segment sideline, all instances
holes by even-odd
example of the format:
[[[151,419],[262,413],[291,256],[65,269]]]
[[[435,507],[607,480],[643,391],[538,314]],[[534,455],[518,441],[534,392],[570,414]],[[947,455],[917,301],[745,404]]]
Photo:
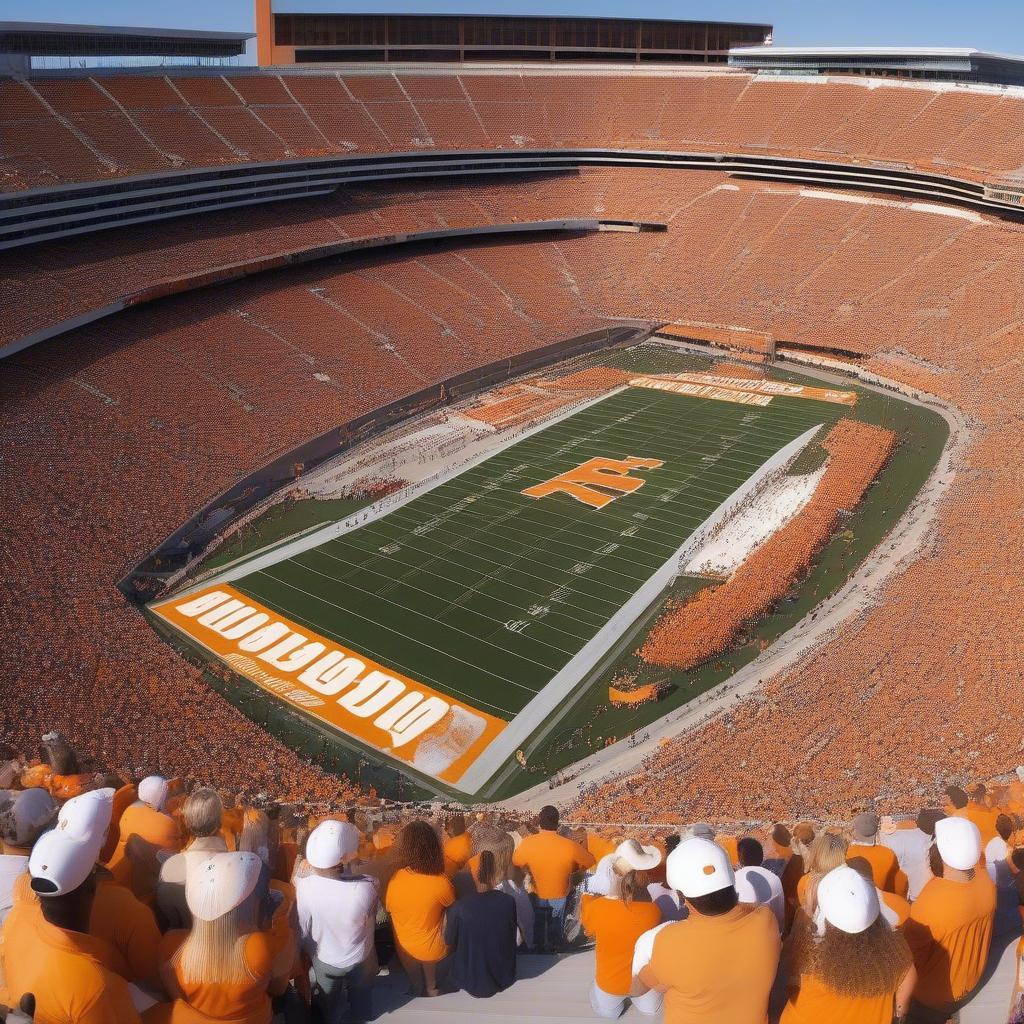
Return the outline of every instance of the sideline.
[[[766,680],[789,669],[834,636],[847,622],[873,608],[883,585],[890,577],[908,567],[926,542],[938,513],[938,505],[955,477],[957,465],[968,444],[969,430],[965,416],[955,407],[936,397],[852,365],[848,373],[838,374],[822,369],[811,354],[800,352],[798,372],[836,383],[854,376],[863,387],[881,394],[891,390],[912,404],[936,411],[946,422],[951,432],[935,467],[909,508],[837,593],[809,611],[805,617],[764,652],[723,683],[644,728],[647,738],[630,747],[628,737],[563,769],[559,774],[571,777],[554,786],[544,782],[495,805],[512,811],[534,812],[546,804],[568,804],[577,800],[585,788],[603,784],[636,771],[655,752],[662,740],[678,738],[703,725],[755,694]],[[698,351],[691,346],[677,345],[687,351]]]

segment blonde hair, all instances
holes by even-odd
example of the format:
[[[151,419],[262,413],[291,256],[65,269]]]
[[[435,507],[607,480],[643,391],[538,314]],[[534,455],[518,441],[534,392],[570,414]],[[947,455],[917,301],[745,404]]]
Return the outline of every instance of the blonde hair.
[[[491,885],[496,886],[510,877],[514,847],[514,841],[509,833],[493,825],[483,824],[473,830],[473,838],[472,847],[474,854],[482,856],[485,851],[489,852],[493,858],[492,878]]]
[[[190,984],[235,984],[250,981],[253,977],[244,960],[244,947],[247,936],[258,929],[258,915],[267,887],[268,876],[264,873],[252,893],[237,907],[212,921],[204,921],[194,917],[191,931],[170,961],[179,972],[183,981]]]
[[[265,864],[272,864],[276,850],[272,849],[275,845],[270,820],[267,814],[257,809],[247,809],[244,815],[243,826],[239,839],[238,848],[240,852],[251,852],[261,857]]]
[[[216,834],[221,828],[223,808],[221,798],[215,790],[208,788],[199,788],[186,798],[182,808],[183,821],[191,836],[195,838],[205,838]]]
[[[848,844],[845,838],[838,833],[830,832],[825,832],[815,837],[810,846],[806,866],[809,873],[822,876],[845,863]]]

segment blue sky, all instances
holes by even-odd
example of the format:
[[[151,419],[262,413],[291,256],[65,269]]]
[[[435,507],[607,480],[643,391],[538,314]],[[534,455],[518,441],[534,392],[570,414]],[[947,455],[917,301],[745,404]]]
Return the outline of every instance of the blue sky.
[[[841,45],[845,44],[969,46],[1024,55],[1024,21],[1019,0],[752,0],[584,0],[455,0],[374,2],[370,0],[346,4],[341,0],[308,0],[307,9],[357,10],[367,12],[442,12],[519,13],[708,19],[774,23],[777,45]],[[172,3],[150,0],[2,0],[2,18],[13,20],[37,20],[251,31],[254,19],[252,0],[176,0]]]

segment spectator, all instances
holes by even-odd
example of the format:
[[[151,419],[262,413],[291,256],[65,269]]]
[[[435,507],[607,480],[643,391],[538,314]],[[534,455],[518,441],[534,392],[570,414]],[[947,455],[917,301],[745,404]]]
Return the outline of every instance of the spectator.
[[[57,804],[45,789],[36,787],[20,791],[0,790],[0,926],[14,903],[15,882],[26,873],[32,848],[37,840],[53,822],[57,815]]]
[[[996,834],[984,847],[985,864],[989,875],[998,888],[1004,888],[1012,885],[1012,875],[1008,861],[1010,851],[1009,842],[1014,830],[1012,818],[1005,814],[998,814],[995,823]]]
[[[598,872],[609,876],[605,895],[584,895],[580,920],[584,930],[596,940],[596,976],[591,991],[591,1005],[596,1015],[608,1019],[616,1019],[623,1013],[632,987],[632,966],[635,943],[640,936],[660,923],[662,915],[637,879],[637,872],[653,870],[661,861],[661,852],[655,846],[642,846],[634,840],[625,840],[599,863]],[[641,1013],[655,1014],[660,1010],[661,994],[651,991],[634,996],[633,1001]]]
[[[783,823],[776,823],[773,827],[768,846],[762,866],[766,869],[771,871],[781,878],[789,861],[793,854],[792,845],[792,835],[789,829]]]
[[[735,884],[740,903],[768,906],[775,915],[781,934],[785,926],[785,900],[781,879],[778,875],[763,867],[763,848],[761,843],[753,837],[744,837],[737,843],[737,855],[740,867],[735,873]]]
[[[166,779],[155,775],[144,778],[138,785],[138,799],[124,811],[120,823],[118,846],[108,865],[116,880],[131,889],[142,900],[154,899],[161,864],[160,855],[177,853],[181,846],[180,830],[174,819],[163,811],[170,787]]]
[[[686,920],[666,925],[655,937],[650,962],[639,969],[639,983],[665,994],[665,1024],[690,1024],[694,1022],[729,1022],[733,1024],[762,1024],[767,1019],[768,999],[779,960],[780,938],[775,917],[767,907],[739,904],[734,884],[734,875],[725,852],[714,843],[698,837],[682,841],[667,861],[667,882],[683,894],[690,912]]]
[[[57,827],[38,838],[29,859],[30,887],[38,898],[39,912],[25,899],[12,909],[3,928],[3,966],[9,1003],[16,1006],[27,993],[35,996],[37,1021],[76,1024],[139,1024],[127,982],[107,966],[110,951],[104,942],[89,935],[89,925],[96,888],[96,861],[105,838],[111,812],[111,792],[107,790],[90,792],[69,800],[61,810]]]
[[[578,871],[594,867],[596,862],[592,854],[579,844],[558,834],[559,816],[556,808],[550,805],[542,808],[538,816],[539,832],[523,839],[513,854],[513,863],[527,871],[532,878],[536,916],[536,929],[535,944],[545,952],[563,947],[567,901],[573,877]]]
[[[387,886],[385,904],[391,916],[398,955],[414,992],[424,991],[428,997],[439,995],[436,970],[438,962],[447,954],[443,928],[444,911],[454,903],[455,893],[450,879],[445,875],[442,846],[434,829],[425,821],[415,820],[403,827],[393,852],[394,862],[398,867]]]
[[[809,856],[810,845],[816,837],[814,827],[808,822],[799,822],[793,829],[791,835],[791,854],[785,866],[782,876],[783,888],[786,900],[786,926],[788,931],[800,902],[798,890],[800,882],[806,872],[806,860]]]
[[[444,826],[447,837],[443,846],[446,873],[450,877],[463,869],[469,860],[472,852],[472,838],[467,831],[464,813],[459,812],[448,815]]]
[[[884,891],[875,886],[877,890],[881,913],[892,929],[902,929],[909,917],[910,911],[910,906],[909,902],[897,894]],[[847,857],[847,865],[875,885],[874,875],[871,864],[862,856]]]
[[[816,891],[818,883],[827,874],[845,862],[847,850],[846,840],[836,832],[823,832],[814,839],[807,857],[807,872],[800,880],[797,889],[800,906],[812,921],[817,911]]]
[[[220,833],[222,825],[222,802],[218,794],[210,788],[199,788],[187,797],[182,808],[182,819],[188,834],[192,837],[183,851],[172,856],[161,866],[156,892],[157,905],[166,929],[190,928],[191,917],[185,896],[186,875],[189,865],[201,862],[216,853],[227,852],[226,844]]]
[[[246,1024],[267,1024],[271,1018],[271,1004],[268,990],[273,981],[273,947],[267,931],[274,908],[269,887],[269,875],[259,856],[244,852],[224,852],[211,855],[188,871],[186,897],[192,920],[191,931],[168,931],[161,945],[162,963],[161,972],[164,988],[175,1002],[158,1005],[146,1013],[146,1024],[169,1024],[184,1020],[197,1022],[231,1021]]]
[[[996,822],[1000,811],[990,807],[987,802],[987,788],[984,784],[979,782],[972,790],[970,799],[963,811],[964,816],[978,827],[981,836],[982,850],[997,834]]]
[[[358,830],[351,823],[326,820],[312,832],[307,841],[305,858],[312,871],[295,882],[300,937],[303,950],[311,961],[315,979],[312,996],[314,1011],[322,1024],[338,1024],[342,1021],[366,1021],[372,1017],[372,987],[378,968],[374,943],[374,929],[379,901],[377,886],[373,880],[365,876],[347,874],[346,867],[358,857],[360,838]]]
[[[905,938],[891,929],[881,915],[877,891],[867,862],[868,878],[844,864],[827,874],[818,885],[818,900],[822,918],[820,931],[804,927],[795,935],[792,968],[794,984],[779,1024],[885,1024],[905,1018],[916,978],[913,962]]]
[[[518,945],[526,950],[533,947],[535,916],[533,904],[523,885],[523,872],[513,864],[514,842],[511,835],[505,830],[494,825],[479,825],[474,830],[474,846],[477,854],[467,863],[471,869],[475,892],[475,879],[480,857],[486,849],[493,854],[495,861],[494,873],[497,888],[511,897],[515,901],[517,916]]]
[[[906,892],[904,884],[897,885],[898,860],[894,852],[886,846],[879,843],[878,836],[880,822],[876,813],[864,812],[854,818],[852,826],[853,842],[848,846],[847,857],[858,856],[863,857],[871,865],[876,887],[882,890],[896,892],[901,888]]]
[[[687,912],[679,893],[665,884],[657,881],[650,883],[647,887],[649,896],[660,911],[663,923],[685,919]],[[666,857],[679,845],[682,837],[678,834],[670,834],[664,840]]]
[[[983,973],[990,945],[996,902],[995,887],[985,871],[976,869],[981,855],[980,833],[973,823],[960,816],[940,820],[935,827],[935,840],[942,876],[933,878],[912,905],[910,917],[904,930],[914,958],[918,979],[914,992],[913,1020],[922,1022],[944,1021],[955,1012],[957,1004],[975,988]]]
[[[514,898],[499,889],[502,880],[495,855],[489,848],[480,852],[474,875],[476,892],[457,901],[447,912],[443,938],[451,952],[444,965],[447,971],[446,986],[462,989],[475,998],[488,998],[509,987],[516,979],[517,913]]]
[[[919,812],[916,819],[916,827],[912,829],[898,829],[882,836],[881,842],[895,853],[901,870],[906,874],[908,881],[907,899],[912,902],[917,899],[924,887],[932,876],[928,860],[928,851],[933,841],[935,824],[945,816],[944,812],[936,808],[926,808]]]

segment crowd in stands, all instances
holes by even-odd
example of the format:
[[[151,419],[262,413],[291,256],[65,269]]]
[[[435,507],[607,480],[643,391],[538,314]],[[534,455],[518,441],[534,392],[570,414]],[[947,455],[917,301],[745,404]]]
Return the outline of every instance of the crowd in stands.
[[[616,1019],[629,1004],[670,1024],[821,1024],[940,1024],[955,1017],[983,981],[994,937],[1019,934],[1024,907],[1024,771],[1012,785],[947,788],[945,807],[923,808],[915,820],[896,822],[865,810],[844,827],[808,822],[718,833],[708,824],[640,830],[564,826],[551,805],[533,819],[439,807],[430,817],[407,810],[387,825],[356,807],[315,817],[271,800],[243,806],[227,801],[214,789],[150,774],[136,782],[111,773],[83,774],[66,740],[49,733],[34,760],[5,749],[0,776],[0,1005],[32,1015],[37,1024],[267,1024],[336,1023],[373,1020],[375,989],[382,973],[402,976],[411,999],[462,990],[483,1001],[516,984],[519,953],[566,953],[593,946],[595,974],[589,997],[596,1019]],[[1018,1024],[1024,1004],[1024,943],[1019,940],[1006,1020]]]

